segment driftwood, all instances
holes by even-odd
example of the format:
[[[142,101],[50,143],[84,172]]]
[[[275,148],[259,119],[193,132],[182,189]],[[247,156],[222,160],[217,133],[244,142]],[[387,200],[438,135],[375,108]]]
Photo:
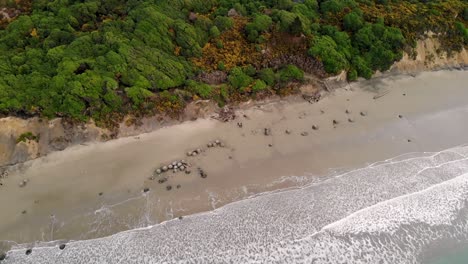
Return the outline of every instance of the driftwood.
[[[388,90],[386,91],[385,91],[382,93],[374,96],[373,99],[375,100],[380,98],[386,95],[391,91]]]
[[[227,122],[231,120],[235,119],[236,115],[235,116],[235,111],[231,108],[227,106],[226,106],[221,109],[221,111],[217,114],[219,115],[212,117],[218,120],[223,122]]]

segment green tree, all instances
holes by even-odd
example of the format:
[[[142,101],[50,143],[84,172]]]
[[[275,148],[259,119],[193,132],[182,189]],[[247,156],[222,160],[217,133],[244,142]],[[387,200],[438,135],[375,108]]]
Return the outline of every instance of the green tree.
[[[259,73],[259,78],[265,82],[268,86],[272,86],[274,85],[276,80],[275,78],[275,74],[273,70],[274,69],[268,68],[263,68]]]
[[[237,89],[240,89],[249,86],[252,82],[253,81],[252,77],[251,77],[244,73],[244,72],[241,68],[237,67],[236,67],[231,70],[231,71],[228,77],[228,80],[231,86]]]
[[[344,16],[343,21],[344,28],[349,31],[355,32],[362,28],[364,24],[363,18],[359,14],[355,12],[352,12]]]
[[[319,36],[314,39],[308,52],[311,56],[315,57],[320,60],[321,60],[324,65],[325,69],[328,73],[336,74],[345,69],[348,64],[345,56],[341,53],[337,51],[338,47],[335,41],[331,37],[327,36]]]

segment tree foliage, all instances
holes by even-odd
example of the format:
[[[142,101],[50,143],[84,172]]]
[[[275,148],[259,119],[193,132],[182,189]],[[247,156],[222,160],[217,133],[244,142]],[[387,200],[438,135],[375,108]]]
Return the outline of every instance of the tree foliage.
[[[440,40],[444,51],[455,51],[468,46],[468,2],[461,0],[436,1],[308,0],[299,1],[287,0],[185,0],[181,1],[119,0],[102,1],[98,0],[75,1],[55,0],[19,0],[6,2],[5,9],[18,9],[22,13],[11,20],[0,19],[0,114],[62,116],[85,120],[90,117],[104,119],[111,114],[146,109],[163,109],[159,103],[180,107],[180,103],[172,95],[174,89],[186,89],[203,99],[218,96],[211,86],[191,80],[202,72],[223,71],[224,76],[229,75],[226,81],[237,92],[247,87],[254,92],[304,78],[302,71],[288,62],[272,66],[269,62],[289,54],[312,57],[323,64],[324,69],[331,75],[343,70],[348,71],[348,76],[352,81],[358,77],[370,78],[375,70],[385,71],[401,57],[404,49],[414,45],[416,40],[431,30]],[[241,16],[232,16],[232,8]]]

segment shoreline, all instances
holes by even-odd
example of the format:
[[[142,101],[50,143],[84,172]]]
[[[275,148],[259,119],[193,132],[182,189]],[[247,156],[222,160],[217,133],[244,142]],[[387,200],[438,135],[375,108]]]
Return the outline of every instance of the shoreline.
[[[150,117],[143,117],[139,126],[133,125],[127,126],[126,121],[130,116],[126,117],[120,124],[116,138],[107,139],[112,132],[105,128],[96,126],[93,120],[83,124],[69,126],[67,123],[62,123],[62,118],[57,118],[44,122],[39,116],[25,119],[11,116],[0,118],[0,123],[5,129],[0,131],[0,153],[4,152],[5,156],[9,151],[10,158],[0,156],[0,173],[7,171],[10,167],[19,166],[31,160],[46,156],[55,152],[65,150],[80,145],[84,146],[118,140],[123,138],[136,137],[168,127],[202,119],[216,119],[222,109],[216,106],[214,102],[205,100],[200,100],[189,103],[180,118],[173,119],[163,115],[158,115]],[[319,94],[321,98],[330,96],[336,89],[342,89],[354,85],[358,87],[361,83],[395,77],[415,76],[428,72],[451,71],[468,71],[468,52],[464,50],[458,54],[452,55],[459,58],[453,60],[447,59],[427,65],[420,61],[425,61],[425,56],[412,60],[406,57],[397,63],[387,72],[378,72],[369,80],[361,79],[356,82],[348,82],[342,74],[321,80],[324,84],[320,84],[312,79],[301,85],[298,93],[282,97],[275,96],[256,101],[252,99],[234,106],[228,106],[235,112],[240,112],[262,105],[286,101],[294,103],[304,101],[303,96],[311,96],[311,94]],[[16,138],[32,130],[35,134],[41,136],[45,134],[45,138],[40,138],[36,141],[30,139],[25,142],[13,143],[12,138]],[[417,44],[419,49],[423,46],[426,41]],[[333,86],[332,90],[328,90],[329,86]]]
[[[415,77],[396,76],[371,80],[359,85],[351,85],[349,89],[340,89],[316,103],[281,101],[258,106],[242,111],[236,120],[226,123],[210,120],[200,120],[188,122],[140,135],[139,139],[129,137],[103,143],[69,148],[21,165],[6,178],[0,190],[0,201],[15,200],[15,205],[0,203],[0,210],[7,215],[0,225],[0,239],[19,242],[46,241],[55,239],[78,240],[105,236],[124,230],[152,225],[180,216],[206,211],[260,193],[302,185],[331,173],[330,168],[351,169],[409,152],[434,151],[468,142],[468,137],[462,133],[464,111],[466,92],[462,85],[467,76],[466,71],[441,71],[421,74]],[[156,168],[175,159],[185,159],[193,164],[192,174],[171,173],[168,183],[162,184],[148,178]],[[184,153],[193,148],[203,148],[207,150],[196,157],[186,157]],[[227,146],[208,149],[205,144],[217,138]],[[205,180],[194,173],[199,166],[209,174]],[[25,187],[19,187],[17,183],[26,178],[30,180]],[[391,91],[384,96],[372,99],[386,89]],[[269,126],[272,135],[265,136],[262,131]],[[439,88],[451,81],[454,87]],[[311,127],[314,123],[320,127],[315,131]],[[338,119],[335,129],[331,119]],[[171,191],[165,190],[168,184],[173,187]],[[242,128],[237,126],[238,121],[244,123]],[[352,118],[355,122],[348,122],[346,118]],[[180,183],[181,190],[174,188]],[[287,128],[292,134],[284,133]],[[433,138],[444,139],[434,142]],[[146,194],[143,188],[150,188]],[[366,116],[359,115],[362,110]]]

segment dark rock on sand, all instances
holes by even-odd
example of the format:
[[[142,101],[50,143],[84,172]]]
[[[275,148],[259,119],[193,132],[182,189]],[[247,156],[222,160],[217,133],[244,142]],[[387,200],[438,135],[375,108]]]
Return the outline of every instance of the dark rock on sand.
[[[158,180],[158,183],[162,184],[163,183],[167,181],[167,178],[162,178]]]
[[[243,127],[243,123],[242,122],[238,122],[237,124],[239,128],[242,128]]]
[[[274,145],[272,144],[268,144],[269,147],[272,147]]]
[[[181,220],[184,218],[181,216],[179,216],[178,219]]]
[[[308,136],[308,132],[303,132],[302,131],[301,136]]]
[[[346,114],[350,114],[350,112],[347,108],[345,112]]]
[[[190,170],[186,170],[185,172],[186,174],[190,174],[192,172]]]
[[[354,119],[350,118],[348,118],[348,122],[353,123],[354,121]]]
[[[198,169],[199,173],[202,179],[203,178],[207,178],[207,174],[203,169],[199,168]]]
[[[312,125],[312,129],[314,130],[318,130],[320,128],[316,125]]]
[[[402,115],[398,115],[398,116],[400,119],[404,117]]]
[[[367,116],[367,112],[363,111],[361,111],[360,114],[362,116]]]
[[[181,185],[179,184],[175,187],[178,189],[182,188],[181,187]]]
[[[148,188],[144,188],[143,191],[144,192],[146,193],[147,192],[151,189]]]
[[[28,211],[24,210],[23,209],[22,214],[26,214],[27,212]]]
[[[25,253],[26,255],[30,255],[32,253],[32,249],[27,249]]]
[[[171,187],[173,186],[169,185],[167,187],[166,185],[166,190],[169,191],[173,188]]]
[[[264,135],[267,136],[271,135],[271,129],[267,128],[264,128]]]
[[[0,253],[0,261],[2,261],[6,259],[6,253]]]
[[[411,140],[409,139],[406,141],[411,142]]]
[[[60,244],[59,247],[60,251],[61,250],[65,249],[66,245],[64,244]]]
[[[291,130],[287,129],[285,131],[286,134],[291,134]]]
[[[333,125],[337,125],[339,122],[338,121],[334,119],[333,121]]]
[[[99,196],[102,196],[103,194],[103,192],[99,192]]]

